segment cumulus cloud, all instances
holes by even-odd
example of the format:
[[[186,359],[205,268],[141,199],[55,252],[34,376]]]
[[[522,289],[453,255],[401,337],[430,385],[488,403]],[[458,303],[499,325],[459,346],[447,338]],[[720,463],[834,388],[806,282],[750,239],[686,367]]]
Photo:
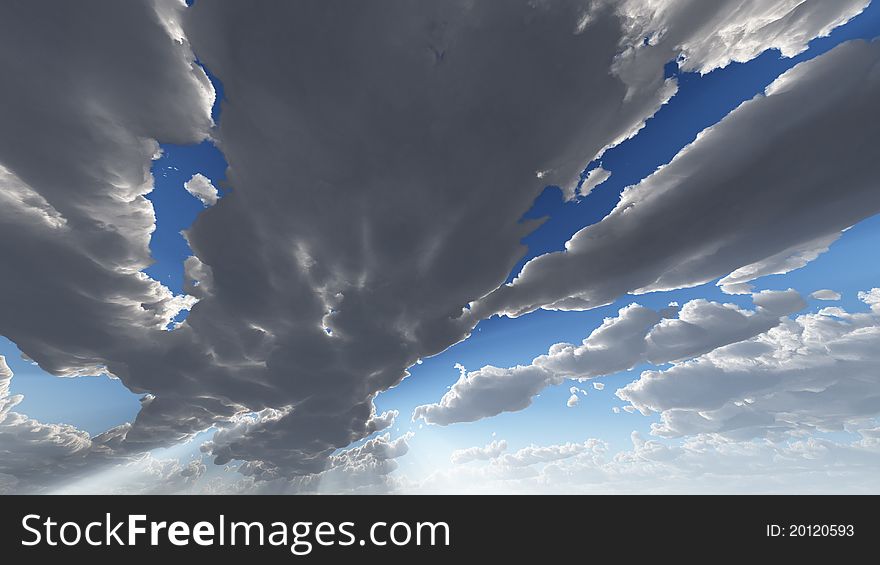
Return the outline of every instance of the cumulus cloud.
[[[404,1],[373,5],[332,2],[259,5],[201,0],[188,10],[177,0],[51,4],[55,17],[47,21],[44,2],[6,3],[0,13],[0,71],[18,78],[0,91],[0,255],[16,274],[0,278],[0,331],[44,369],[61,377],[110,372],[136,393],[148,393],[136,420],[101,437],[103,448],[129,454],[180,442],[215,424],[221,428],[208,450],[217,461],[243,460],[247,478],[345,472],[336,452],[388,425],[371,405],[376,394],[400,383],[410,365],[465,338],[479,319],[460,310],[502,284],[524,251],[521,240],[536,224],[518,221],[547,183],[563,186],[570,198],[584,165],[636,131],[676,90],[675,80],[664,78],[663,64],[682,53],[689,68],[705,70],[779,46],[788,55],[857,12],[864,2],[818,3],[770,11],[757,3],[682,3],[693,10],[655,2],[446,2],[427,7]],[[148,244],[155,226],[149,169],[160,142],[193,143],[212,135],[229,162],[231,193],[202,213],[186,235],[195,255],[185,265],[189,298],[177,296],[142,272],[151,263]],[[850,73],[838,78],[817,65],[810,72],[839,85],[803,102],[788,96],[809,118],[827,105],[830,122],[843,117],[832,102],[851,86],[869,100],[874,84],[863,80],[866,62],[839,54],[868,49],[851,47],[832,57]],[[194,54],[221,79],[226,95],[220,127],[212,131],[213,89]],[[877,121],[862,113],[845,157],[824,159],[854,172],[864,128]],[[857,178],[848,178],[842,189],[824,194],[861,196],[867,214],[871,199],[852,190]],[[364,468],[387,469],[377,453],[360,451]],[[193,310],[174,331],[164,331],[181,307]],[[847,215],[827,205],[829,233]],[[719,42],[696,41],[696,23],[707,38],[716,29]],[[786,143],[784,136],[762,135],[767,143]],[[805,157],[811,175],[821,160]]]
[[[409,449],[409,441],[414,436],[411,432],[392,440],[388,432],[368,441],[362,445],[345,451],[330,458],[327,470],[309,479],[315,488],[323,492],[384,492],[394,484],[389,475],[398,468],[397,459],[405,455]]]
[[[879,162],[873,157],[880,119],[874,99],[880,96],[880,75],[875,71],[880,57],[880,42],[853,41],[785,72],[760,95],[744,104],[704,132],[669,163],[638,184],[625,189],[616,208],[605,219],[580,231],[566,245],[566,251],[543,255],[527,263],[515,280],[476,302],[468,314],[478,317],[499,313],[515,316],[540,308],[579,310],[610,303],[620,295],[693,286],[723,277],[721,284],[735,286],[730,292],[743,292],[743,284],[763,274],[778,273],[800,266],[826,248],[844,230],[880,209],[880,193],[876,190]]]
[[[880,288],[873,288],[868,291],[859,291],[858,296],[859,300],[867,304],[873,313],[880,313]]]
[[[566,407],[572,408],[578,405],[580,401],[579,392],[584,396],[588,394],[586,390],[576,387],[572,386],[569,390],[570,395],[566,402]]]
[[[752,296],[757,309],[749,312],[731,304],[722,304],[699,299],[659,312],[634,303],[621,309],[616,317],[608,318],[579,345],[561,343],[553,345],[547,354],[535,358],[531,364],[507,368],[488,366],[467,373],[462,366],[460,378],[437,403],[419,406],[414,410],[413,419],[423,419],[428,423],[444,425],[477,420],[504,412],[521,410],[529,406],[536,395],[546,387],[559,384],[566,379],[590,379],[627,370],[641,363],[663,364],[691,358],[732,343],[736,343],[763,333],[780,324],[782,318],[803,308],[806,304],[797,292],[790,289],[786,291],[763,291]],[[578,403],[577,396],[573,388],[568,403],[569,407]]]
[[[841,298],[841,294],[835,291],[828,289],[822,289],[814,291],[811,295],[811,297],[818,300],[829,301],[839,301]]]
[[[218,202],[218,191],[207,177],[199,173],[197,173],[184,183],[184,187],[187,192],[201,201],[204,206],[212,206]]]
[[[482,447],[472,447],[453,451],[450,458],[453,464],[462,464],[478,460],[482,460],[493,459],[499,456],[507,450],[507,442],[504,440],[495,440]]]
[[[877,367],[880,362],[880,309],[877,305],[880,288],[860,294],[860,298],[871,307],[871,311],[851,313],[834,306],[788,320],[759,336],[723,347],[667,369],[644,371],[638,380],[618,390],[616,395],[643,413],[659,413],[661,422],[653,425],[653,433],[669,438],[711,432],[736,438],[773,437],[800,431],[832,431],[853,430],[864,427],[880,413]]]

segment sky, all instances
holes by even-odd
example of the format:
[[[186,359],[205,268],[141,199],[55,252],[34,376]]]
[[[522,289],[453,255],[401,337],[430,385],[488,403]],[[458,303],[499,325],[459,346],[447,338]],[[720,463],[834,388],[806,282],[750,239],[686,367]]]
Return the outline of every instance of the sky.
[[[467,493],[878,492],[880,464],[880,267],[875,259],[880,237],[880,115],[880,5],[863,0],[724,1],[708,6],[695,0],[512,2],[503,7],[452,1],[443,5],[369,4],[341,13],[333,1],[316,6],[145,0],[124,5],[51,3],[72,25],[59,37],[31,5],[3,7],[1,41],[28,42],[22,56],[0,60],[14,87],[0,97],[0,221],[0,430],[0,492],[265,493]]]

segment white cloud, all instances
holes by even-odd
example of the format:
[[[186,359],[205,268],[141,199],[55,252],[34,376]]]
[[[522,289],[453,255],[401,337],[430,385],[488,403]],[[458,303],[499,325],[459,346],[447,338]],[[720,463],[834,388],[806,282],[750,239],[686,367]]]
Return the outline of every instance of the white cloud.
[[[678,59],[683,70],[706,73],[734,62],[744,62],[752,59],[767,49],[778,49],[784,57],[791,57],[805,50],[810,39],[827,35],[830,31],[858,14],[869,4],[870,0],[840,0],[832,3],[822,0],[743,0],[715,2],[708,4],[700,0],[626,0],[620,4],[619,11],[624,16],[631,47],[624,56],[624,60],[653,57],[665,61]]]
[[[850,313],[840,308],[830,307],[789,320],[759,336],[715,350],[690,361],[662,370],[644,371],[638,380],[617,391],[616,395],[644,413],[659,413],[661,422],[652,426],[655,434],[674,437],[713,432],[736,438],[760,436],[777,437],[795,432],[837,431],[858,429],[880,414],[880,391],[876,367],[880,366],[880,310],[872,301],[880,290],[873,289],[859,297],[873,307],[870,313]]]
[[[533,445],[520,449],[514,453],[501,456],[498,460],[499,465],[513,467],[522,467],[567,459],[586,452],[595,453],[600,453],[606,450],[606,444],[599,440],[591,439],[581,443],[570,443],[547,446],[537,446]]]
[[[195,173],[189,180],[184,183],[184,187],[187,192],[201,201],[204,206],[212,206],[218,202],[218,191],[207,177],[199,173]]]
[[[0,258],[15,269],[0,278],[0,331],[47,372],[60,376],[111,373],[136,392],[162,388],[160,382],[184,384],[179,355],[168,353],[185,349],[180,337],[164,330],[175,315],[193,303],[192,298],[174,295],[168,288],[142,273],[152,262],[149,245],[156,218],[147,194],[154,188],[150,168],[159,153],[158,141],[183,144],[200,142],[209,135],[214,90],[185,42],[175,41],[167,28],[185,7],[180,3],[135,0],[123,3],[82,4],[63,3],[49,7],[38,1],[0,7],[0,50],[17,54],[0,62],[2,75],[22,77],[0,91],[0,234]],[[36,432],[19,437],[37,439],[40,434],[81,437],[77,431],[24,419],[17,426],[32,426]],[[173,443],[179,436],[174,434],[163,440]],[[191,423],[200,420],[195,409]]]
[[[880,464],[880,443],[870,430],[864,430],[859,438],[835,441],[817,438],[795,439],[786,442],[756,441],[736,441],[715,435],[700,435],[679,443],[643,439],[638,433],[632,433],[632,448],[612,453],[602,441],[589,440],[583,444],[552,445],[525,449],[522,457],[508,455],[478,466],[463,466],[435,472],[427,477],[401,477],[398,483],[398,492],[439,493],[479,493],[654,494],[699,493],[718,494],[759,493],[797,494],[814,493],[875,493],[880,486],[877,469]]]
[[[822,289],[814,291],[811,295],[811,297],[818,300],[829,301],[839,301],[841,298],[841,294],[835,291],[828,289]]]
[[[765,332],[780,324],[780,319],[803,308],[805,304],[798,293],[790,289],[786,291],[763,291],[753,295],[756,311],[747,311],[730,304],[721,304],[700,299],[691,301],[680,307],[670,306],[661,313],[637,304],[632,304],[621,309],[616,317],[608,318],[579,345],[561,343],[553,345],[547,354],[535,358],[530,365],[520,365],[505,369],[489,365],[468,373],[462,366],[460,378],[437,403],[418,406],[413,413],[413,419],[423,419],[428,423],[443,425],[477,420],[504,412],[522,410],[530,405],[534,397],[546,387],[560,384],[566,379],[590,379],[627,370],[641,363],[661,364],[692,358],[722,346],[748,339]],[[577,395],[570,390],[569,408],[578,402]]]
[[[481,460],[493,459],[499,456],[507,450],[507,442],[504,440],[494,440],[483,447],[472,447],[453,451],[451,455],[451,462],[454,464],[462,464],[474,461]]]
[[[580,188],[580,194],[585,196],[592,192],[594,188],[603,183],[611,176],[611,172],[606,170],[601,167],[597,167],[589,172],[586,178]]]
[[[871,311],[876,314],[880,314],[880,288],[873,288],[868,291],[861,291],[857,294],[859,299],[870,307]]]

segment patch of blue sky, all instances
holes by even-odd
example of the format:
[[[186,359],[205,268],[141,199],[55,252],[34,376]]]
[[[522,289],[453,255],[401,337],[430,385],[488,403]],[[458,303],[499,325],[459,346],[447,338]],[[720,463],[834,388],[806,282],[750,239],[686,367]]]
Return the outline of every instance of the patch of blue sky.
[[[154,189],[147,197],[153,204],[156,217],[156,228],[151,237],[150,250],[155,262],[144,272],[164,284],[176,293],[181,293],[183,286],[183,262],[193,253],[181,232],[190,227],[204,207],[200,201],[185,190],[184,185],[194,174],[199,173],[210,179],[222,196],[226,167],[226,163],[222,154],[211,141],[205,141],[197,145],[183,145],[161,144],[162,156],[153,163]]]
[[[182,292],[183,278],[183,261],[193,253],[181,232],[190,227],[204,207],[198,199],[186,192],[184,185],[194,174],[199,173],[211,180],[222,198],[227,165],[223,154],[210,139],[196,145],[161,144],[162,156],[154,162],[151,169],[154,177],[154,190],[147,196],[155,206],[156,226],[151,238],[150,249],[155,262],[146,270],[147,274],[163,283],[176,293]],[[202,66],[215,91],[215,101],[211,110],[212,119],[216,125],[220,119],[224,94],[223,84],[206,67]]]

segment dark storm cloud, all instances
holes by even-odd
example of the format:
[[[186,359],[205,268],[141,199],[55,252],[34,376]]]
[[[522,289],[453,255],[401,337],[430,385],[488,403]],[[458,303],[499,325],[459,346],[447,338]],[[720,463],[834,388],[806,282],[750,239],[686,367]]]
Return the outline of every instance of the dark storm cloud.
[[[0,65],[7,80],[0,96],[0,247],[4,273],[0,280],[0,331],[46,371],[65,376],[111,372],[135,392],[179,390],[188,400],[173,395],[155,401],[167,416],[151,418],[153,411],[143,410],[129,439],[137,449],[177,440],[236,410],[210,396],[194,396],[187,375],[195,364],[204,363],[205,351],[193,345],[192,336],[163,331],[177,312],[195,302],[191,297],[177,296],[141,272],[151,263],[148,245],[156,221],[152,206],[145,196],[152,189],[151,162],[158,154],[158,140],[175,143],[197,142],[209,135],[214,90],[182,36],[178,22],[184,4],[172,1],[142,2],[4,2],[0,19]],[[124,433],[114,432],[114,444],[124,449]]]
[[[403,2],[240,5],[200,1],[188,16],[186,32],[200,58],[223,83],[227,99],[217,137],[228,160],[231,194],[201,215],[187,236],[199,260],[210,270],[212,292],[195,307],[186,325],[215,345],[219,362],[264,361],[245,380],[215,389],[252,407],[293,408],[280,418],[267,421],[244,440],[224,449],[222,458],[259,459],[287,469],[320,470],[328,453],[374,431],[369,422],[373,395],[398,383],[419,358],[437,353],[467,336],[472,324],[457,319],[463,305],[500,285],[523,252],[520,240],[534,226],[518,221],[547,181],[570,185],[586,162],[614,140],[628,135],[671,92],[660,67],[651,69],[652,86],[627,98],[627,84],[609,72],[621,40],[621,23],[611,9],[594,9],[591,23],[579,34],[576,26],[587,9],[580,1],[533,6],[523,2],[496,4],[450,2],[427,6]],[[535,172],[549,171],[540,181]]]
[[[45,369],[56,374],[93,373],[131,339],[147,339],[145,329],[163,326],[183,304],[160,285],[138,272],[150,264],[148,245],[155,219],[152,206],[143,196],[152,189],[149,166],[158,149],[156,138],[179,143],[198,141],[207,135],[213,91],[203,72],[193,65],[189,47],[172,39],[171,21],[160,17],[151,2],[5,2],[0,9],[0,66],[5,80],[0,93],[0,254],[3,272],[0,282],[0,334],[8,337]]]
[[[856,13],[865,2],[781,4],[726,2],[712,4],[647,2],[384,2],[238,3],[201,0],[184,15],[182,2],[4,2],[0,16],[0,69],[7,78],[0,94],[0,259],[0,331],[49,372],[69,376],[108,370],[136,392],[150,392],[136,420],[101,437],[103,449],[128,454],[179,441],[213,424],[252,412],[261,415],[234,441],[212,443],[219,460],[245,459],[247,468],[278,477],[340,468],[333,451],[388,426],[389,415],[375,415],[373,397],[402,380],[408,366],[466,337],[478,318],[461,315],[463,306],[498,288],[524,251],[520,241],[536,224],[518,221],[547,182],[561,184],[569,196],[584,164],[636,130],[675,90],[674,79],[664,79],[663,65],[683,51],[693,69],[706,70],[777,46],[789,54]],[[148,170],[160,142],[193,143],[208,136],[213,92],[189,45],[226,87],[221,127],[215,134],[229,164],[230,193],[202,213],[187,235],[196,256],[186,261],[187,291],[200,300],[177,330],[163,331],[179,309],[193,304],[140,273],[149,263],[148,241],[156,220],[146,194],[153,186]],[[721,42],[697,41],[695,29]]]

